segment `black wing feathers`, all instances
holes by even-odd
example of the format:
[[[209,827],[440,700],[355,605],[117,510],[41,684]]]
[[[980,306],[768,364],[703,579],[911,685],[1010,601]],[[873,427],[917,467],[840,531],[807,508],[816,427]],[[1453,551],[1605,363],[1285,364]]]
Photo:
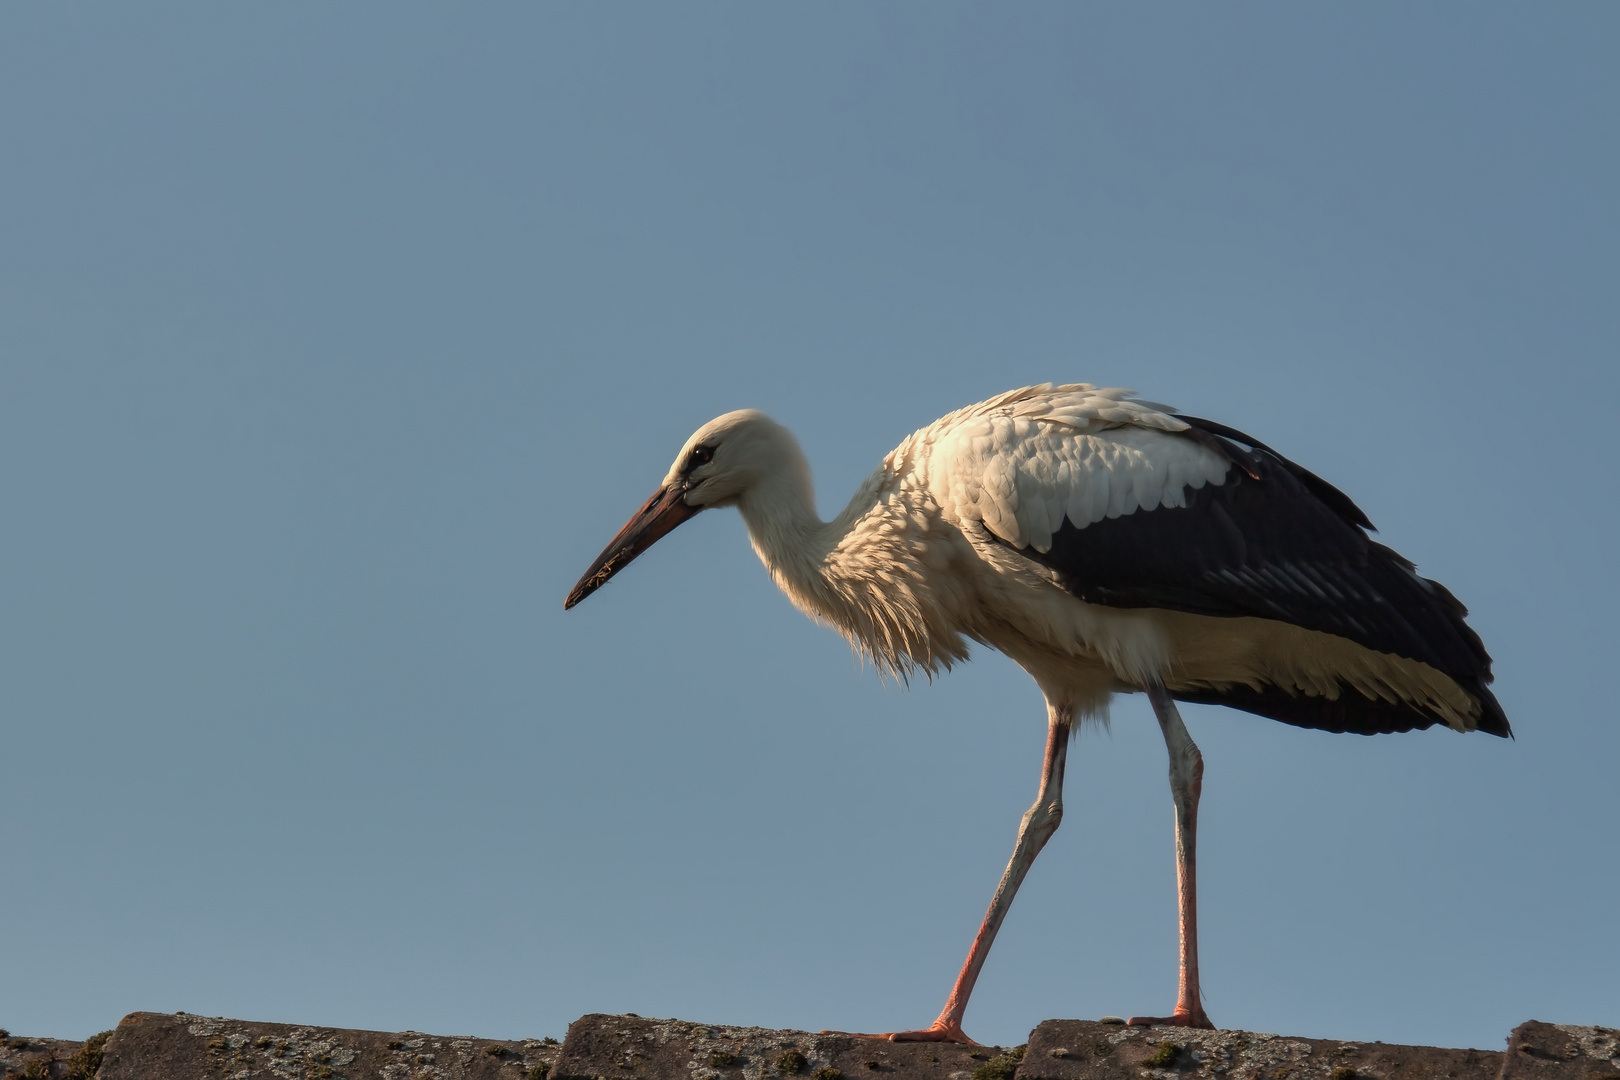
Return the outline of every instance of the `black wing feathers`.
[[[1251,467],[1259,464],[1259,455],[1252,452],[1245,453],[1233,443],[1246,443],[1256,451],[1260,451],[1285,468],[1313,494],[1349,524],[1376,531],[1375,527],[1361,509],[1340,490],[1319,477],[1242,432],[1216,422],[1196,417],[1178,415],[1178,419],[1190,425],[1194,430],[1212,436],[1221,444],[1224,451],[1235,460],[1241,453],[1250,476],[1260,480],[1260,474]]]
[[[1242,432],[1209,421],[1183,416],[1197,441],[1217,445],[1235,464],[1221,483],[1185,490],[1186,506],[1129,513],[1078,528],[1065,519],[1046,554],[1023,548],[1024,555],[1053,569],[1066,589],[1086,602],[1118,607],[1156,607],[1208,616],[1268,618],[1345,638],[1373,650],[1422,662],[1446,674],[1482,702],[1481,730],[1508,735],[1508,721],[1488,689],[1491,662],[1479,637],[1465,624],[1466,608],[1442,586],[1418,575],[1410,562],[1361,531],[1372,527],[1365,514],[1341,491]],[[1370,733],[1431,726],[1437,718],[1408,706],[1373,702],[1352,691],[1335,701],[1239,688],[1230,692],[1177,696],[1189,700],[1217,702],[1303,726]]]

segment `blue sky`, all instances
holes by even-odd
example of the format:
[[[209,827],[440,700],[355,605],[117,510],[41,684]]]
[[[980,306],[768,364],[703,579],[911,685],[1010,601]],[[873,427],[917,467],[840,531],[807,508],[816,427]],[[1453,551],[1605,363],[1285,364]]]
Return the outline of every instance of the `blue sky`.
[[[1614,5],[833,5],[8,6],[0,15],[0,471],[7,502],[0,568],[0,921],[7,939],[0,1026],[80,1038],[137,1009],[493,1036],[556,1035],[591,1010],[806,1028],[923,1026],[938,1012],[1034,792],[1045,722],[1034,684],[994,653],[909,693],[884,682],[776,594],[732,513],[703,514],[567,616],[560,599],[702,421],[735,407],[764,407],[800,435],[828,517],[897,440],[944,412],[1014,386],[1052,379],[1122,385],[1251,432],[1348,491],[1397,547],[1470,604],[1518,738],[1322,735],[1216,709],[1185,709],[1208,764],[1200,841],[1206,1006],[1223,1027],[1492,1048],[1522,1019],[1620,1023],[1613,607],[1620,77]],[[1145,702],[1128,697],[1071,752],[1065,824],[1030,874],[980,982],[965,1027],[980,1040],[1017,1043],[1041,1018],[1168,1011],[1175,993],[1174,881],[1164,750]]]

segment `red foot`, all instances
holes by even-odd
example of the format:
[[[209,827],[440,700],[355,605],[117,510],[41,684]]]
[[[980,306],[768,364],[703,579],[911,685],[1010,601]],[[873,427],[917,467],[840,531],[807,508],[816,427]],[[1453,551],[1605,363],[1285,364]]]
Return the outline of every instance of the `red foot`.
[[[1214,1030],[1215,1026],[1201,1009],[1194,1013],[1178,1012],[1168,1017],[1131,1017],[1125,1022],[1130,1026],[1170,1026]]]
[[[864,1033],[833,1031],[822,1031],[821,1034],[839,1034],[859,1038],[880,1039],[895,1042],[951,1042],[969,1045],[979,1045],[966,1034],[958,1023],[942,1023],[937,1021],[929,1029],[883,1033]]]

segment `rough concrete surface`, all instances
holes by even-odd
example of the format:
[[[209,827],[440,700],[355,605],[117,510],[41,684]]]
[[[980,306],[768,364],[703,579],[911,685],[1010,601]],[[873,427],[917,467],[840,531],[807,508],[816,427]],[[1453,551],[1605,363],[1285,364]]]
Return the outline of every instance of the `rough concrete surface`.
[[[541,1040],[508,1041],[402,1032],[391,1033],[240,1021],[183,1014],[134,1013],[124,1018],[108,1042],[98,1080],[356,1080],[361,1077],[385,1080],[542,1080],[561,1047]]]
[[[1406,1046],[1291,1037],[1241,1031],[1197,1031],[1169,1028],[1133,1028],[1090,1021],[1045,1021],[1034,1030],[1018,1072],[1018,1080],[1188,1080],[1205,1077],[1223,1077],[1232,1080],[1426,1080],[1497,1080],[1504,1054],[1497,1051]]]
[[[1620,1034],[1613,1029],[1528,1022],[1513,1030],[1506,1052],[1349,1042],[1234,1031],[1201,1032],[1076,1020],[1047,1020],[1033,1031],[1026,1049],[893,1043],[850,1036],[593,1014],[572,1023],[566,1040],[501,1040],[248,1022],[185,1014],[132,1013],[112,1032],[81,1042],[0,1035],[0,1080],[598,1080],[1620,1080]]]
[[[830,1080],[971,1080],[974,1072],[1003,1051],[997,1048],[915,1043],[898,1044],[846,1035],[715,1025],[593,1013],[572,1023],[552,1080],[773,1080],[788,1077]]]
[[[0,1028],[0,1077],[21,1077],[31,1079],[48,1077],[63,1078],[71,1077],[75,1080],[86,1080],[94,1075],[95,1064],[84,1053],[85,1043],[67,1040],[14,1036]]]
[[[1510,1038],[1499,1080],[1620,1080],[1620,1034],[1610,1028],[1573,1026],[1530,1021],[1515,1029]]]

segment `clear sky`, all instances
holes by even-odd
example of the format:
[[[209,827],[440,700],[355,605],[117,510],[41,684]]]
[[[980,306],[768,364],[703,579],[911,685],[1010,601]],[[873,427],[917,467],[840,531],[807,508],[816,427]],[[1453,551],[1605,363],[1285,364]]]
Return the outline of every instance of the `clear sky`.
[[[799,433],[828,517],[900,437],[952,408],[1046,379],[1120,385],[1249,431],[1348,491],[1394,545],[1463,598],[1492,652],[1516,742],[1437,731],[1368,739],[1303,731],[1231,711],[1184,710],[1207,761],[1200,848],[1206,1007],[1223,1027],[1494,1048],[1523,1019],[1620,1024],[1620,725],[1616,725],[1616,343],[1620,336],[1620,8],[1612,4],[285,5],[6,5],[0,12],[0,598],[0,1024],[21,1033],[81,1038],[138,1009],[493,1036],[556,1035],[591,1010],[813,1029],[924,1026],[940,1009],[1035,789],[1045,721],[1034,683],[994,653],[909,692],[885,683],[777,595],[729,510],[694,519],[573,613],[561,598],[703,420],[736,407],[763,407]],[[1168,1011],[1175,991],[1175,893],[1165,752],[1145,701],[1129,697],[1071,753],[1065,822],[1020,893],[966,1018],[979,1040],[1018,1043],[1041,1018]]]

